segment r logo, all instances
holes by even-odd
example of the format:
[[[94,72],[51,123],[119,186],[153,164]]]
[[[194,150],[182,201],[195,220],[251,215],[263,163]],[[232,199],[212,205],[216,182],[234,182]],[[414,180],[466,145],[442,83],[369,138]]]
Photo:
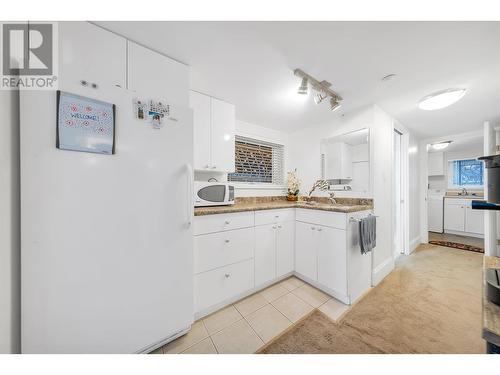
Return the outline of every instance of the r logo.
[[[44,76],[53,74],[53,25],[49,23],[39,23],[19,24],[3,23],[3,62],[3,76]]]

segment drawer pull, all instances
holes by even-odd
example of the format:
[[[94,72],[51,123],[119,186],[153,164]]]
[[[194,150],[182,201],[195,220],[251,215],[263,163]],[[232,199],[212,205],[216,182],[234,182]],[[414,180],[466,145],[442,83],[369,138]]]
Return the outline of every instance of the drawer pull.
[[[229,223],[231,222],[226,220],[225,223],[227,225],[231,224]]]
[[[280,225],[277,227],[280,229],[283,227]]]
[[[229,243],[230,241],[231,240],[227,239],[226,238],[225,243]]]
[[[225,278],[230,278],[231,275],[227,273],[225,274]]]
[[[311,227],[311,230],[315,230],[316,228],[315,227]]]
[[[318,231],[322,231],[322,228],[318,228]]]
[[[276,215],[275,218],[279,218],[279,215]]]

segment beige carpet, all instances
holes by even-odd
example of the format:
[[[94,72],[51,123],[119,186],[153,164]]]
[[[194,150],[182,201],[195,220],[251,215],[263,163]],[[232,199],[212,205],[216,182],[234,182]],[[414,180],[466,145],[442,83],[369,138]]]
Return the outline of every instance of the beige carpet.
[[[485,344],[481,337],[482,254],[431,245],[422,245],[410,257],[401,257],[395,270],[361,300],[336,324],[320,312],[316,311],[262,349],[260,353],[485,353]]]

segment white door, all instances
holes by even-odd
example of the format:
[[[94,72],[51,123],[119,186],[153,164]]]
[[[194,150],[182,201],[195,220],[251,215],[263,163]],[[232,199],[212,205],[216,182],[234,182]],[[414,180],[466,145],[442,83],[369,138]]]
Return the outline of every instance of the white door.
[[[126,39],[87,22],[59,22],[58,26],[59,40],[59,89],[76,93],[84,87],[81,81],[87,82],[88,94],[93,95],[111,86],[119,86],[125,89],[126,83]],[[98,85],[96,89],[92,88],[92,84]]]
[[[480,210],[473,210],[470,206],[466,206],[465,211],[465,231],[471,233],[480,234],[484,234],[484,212]]]
[[[231,104],[211,97],[211,140],[212,144],[211,151],[211,169],[215,171],[228,172],[234,172],[235,168],[235,107]]]
[[[295,259],[295,271],[317,282],[317,226],[310,224],[300,222],[296,222]]]
[[[444,230],[461,231],[461,232],[465,231],[465,207],[463,204],[459,204],[449,203],[448,200],[445,200],[444,219]]]
[[[318,283],[322,284],[331,289],[345,295],[347,292],[347,265],[346,232],[338,229],[326,227],[318,227],[318,258],[317,262],[318,266]]]
[[[137,93],[142,93],[146,96],[145,99],[162,100],[169,104],[185,107],[189,107],[189,98],[188,94],[189,86],[189,67],[165,56],[132,42],[128,41],[128,89]]]
[[[116,104],[116,152],[113,156],[61,150],[55,148],[56,130],[55,122],[56,96],[54,92],[32,91],[21,92],[21,138],[22,332],[22,353],[131,353],[143,351],[189,327],[193,320],[193,232],[188,223],[192,218],[192,178],[186,165],[192,163],[192,130],[190,109],[173,113],[179,121],[157,130],[133,118],[131,111],[132,96],[122,88],[97,89],[103,100]]]
[[[211,163],[211,98],[208,96],[194,91],[190,91],[190,106],[193,111],[194,141],[194,168],[197,170],[209,170]]]
[[[261,285],[272,280],[276,277],[276,240],[277,224],[268,224],[270,225],[257,226],[255,229],[255,286]]]
[[[293,271],[294,269],[294,247],[295,221],[286,221],[288,222],[278,223],[277,238],[276,252],[277,260],[277,277],[279,277]]]

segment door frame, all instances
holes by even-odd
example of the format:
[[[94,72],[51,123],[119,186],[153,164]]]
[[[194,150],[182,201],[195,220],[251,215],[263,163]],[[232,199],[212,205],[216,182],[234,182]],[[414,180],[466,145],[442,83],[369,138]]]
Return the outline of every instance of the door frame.
[[[401,134],[401,183],[402,193],[401,197],[403,201],[402,208],[402,217],[404,222],[402,228],[403,249],[401,254],[408,255],[410,254],[409,238],[409,131],[398,122],[394,122],[391,136],[392,170],[391,172],[392,176],[392,197],[395,198],[395,193],[394,188],[395,184],[394,165],[394,132],[396,131]],[[392,244],[393,242],[396,228],[394,226],[392,220],[391,221]],[[394,261],[396,259],[394,249],[392,249],[392,255]],[[393,204],[391,210],[393,216],[395,215]]]
[[[451,139],[455,141],[457,140],[480,136],[484,137],[484,130],[479,130],[477,131],[469,132],[452,135],[428,138],[421,140],[419,144],[420,156],[420,179],[419,183],[420,189],[420,196],[419,200],[420,212],[420,243],[428,243],[428,209],[427,205],[428,183],[428,150],[427,148],[429,144],[433,143],[446,141]]]

